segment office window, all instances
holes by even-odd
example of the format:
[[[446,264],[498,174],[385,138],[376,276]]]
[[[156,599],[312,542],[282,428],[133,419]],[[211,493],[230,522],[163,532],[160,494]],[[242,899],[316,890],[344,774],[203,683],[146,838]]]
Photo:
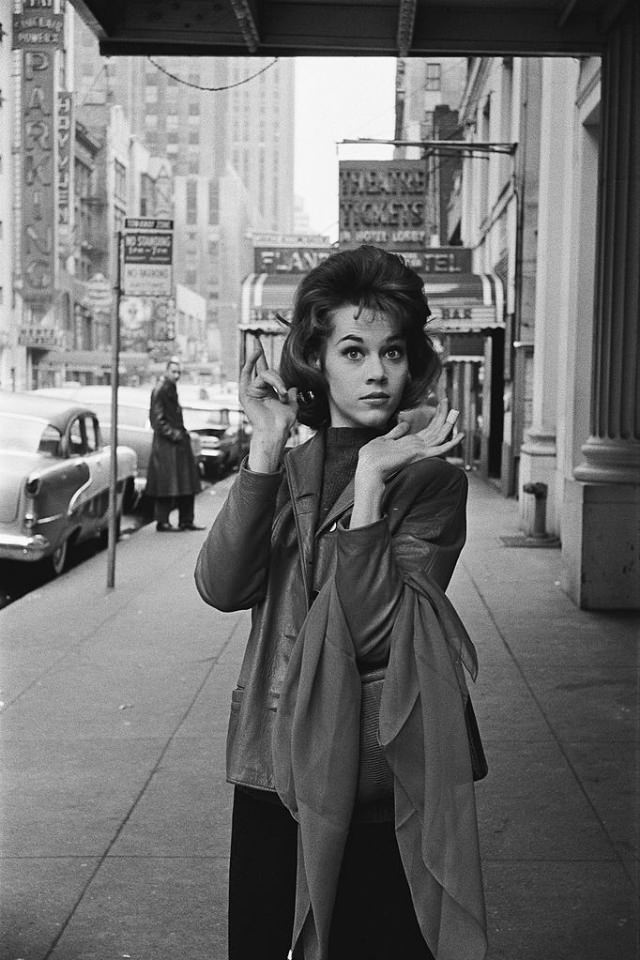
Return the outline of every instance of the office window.
[[[148,104],[153,103],[157,103],[158,99],[158,90],[157,86],[153,85],[147,85],[145,88],[145,102]]]
[[[428,63],[426,69],[426,90],[435,91],[439,91],[441,88],[441,65],[438,63]]]

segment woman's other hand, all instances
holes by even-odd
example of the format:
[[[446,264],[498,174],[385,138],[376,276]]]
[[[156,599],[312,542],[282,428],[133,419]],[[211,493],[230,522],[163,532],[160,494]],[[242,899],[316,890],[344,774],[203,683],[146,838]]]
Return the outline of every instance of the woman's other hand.
[[[252,471],[269,473],[278,470],[286,443],[297,416],[296,388],[287,389],[278,373],[268,367],[261,342],[256,335],[256,348],[248,358],[241,371],[239,389],[240,400],[252,427],[248,465]]]
[[[458,411],[448,411],[444,400],[438,407],[435,415],[427,427],[415,433],[410,433],[410,424],[403,419],[386,434],[371,441],[361,448],[355,476],[355,496],[351,524],[352,528],[370,523],[380,518],[385,482],[400,469],[419,460],[443,456],[458,445],[464,436],[457,432],[450,436],[458,416]]]

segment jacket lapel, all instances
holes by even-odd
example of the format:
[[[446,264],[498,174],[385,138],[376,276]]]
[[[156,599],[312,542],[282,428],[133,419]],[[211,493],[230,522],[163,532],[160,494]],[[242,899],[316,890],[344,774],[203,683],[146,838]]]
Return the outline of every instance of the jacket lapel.
[[[318,517],[325,448],[324,435],[320,430],[308,443],[290,449],[285,459],[285,466],[298,537],[303,581],[307,597],[310,597],[313,579],[312,573],[314,554],[314,536]]]
[[[332,526],[342,515],[353,507],[354,499],[354,481],[352,479],[343,490],[316,531],[317,536]]]

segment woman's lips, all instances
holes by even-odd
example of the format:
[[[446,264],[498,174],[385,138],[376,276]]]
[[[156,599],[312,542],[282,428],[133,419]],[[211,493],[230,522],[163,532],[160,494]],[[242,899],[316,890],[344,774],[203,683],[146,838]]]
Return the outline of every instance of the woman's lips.
[[[373,408],[384,407],[388,406],[390,399],[389,395],[383,394],[372,394],[360,398],[362,403]]]

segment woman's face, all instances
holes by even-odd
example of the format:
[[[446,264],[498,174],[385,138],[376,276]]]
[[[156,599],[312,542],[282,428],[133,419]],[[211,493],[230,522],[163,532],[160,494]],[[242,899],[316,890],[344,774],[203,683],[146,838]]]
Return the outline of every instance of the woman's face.
[[[320,363],[327,381],[331,427],[359,427],[382,428],[397,410],[409,377],[409,371],[405,338],[400,331],[400,324],[396,319],[365,309],[357,316],[358,308],[351,304],[345,304],[333,313],[333,332],[324,343]]]

